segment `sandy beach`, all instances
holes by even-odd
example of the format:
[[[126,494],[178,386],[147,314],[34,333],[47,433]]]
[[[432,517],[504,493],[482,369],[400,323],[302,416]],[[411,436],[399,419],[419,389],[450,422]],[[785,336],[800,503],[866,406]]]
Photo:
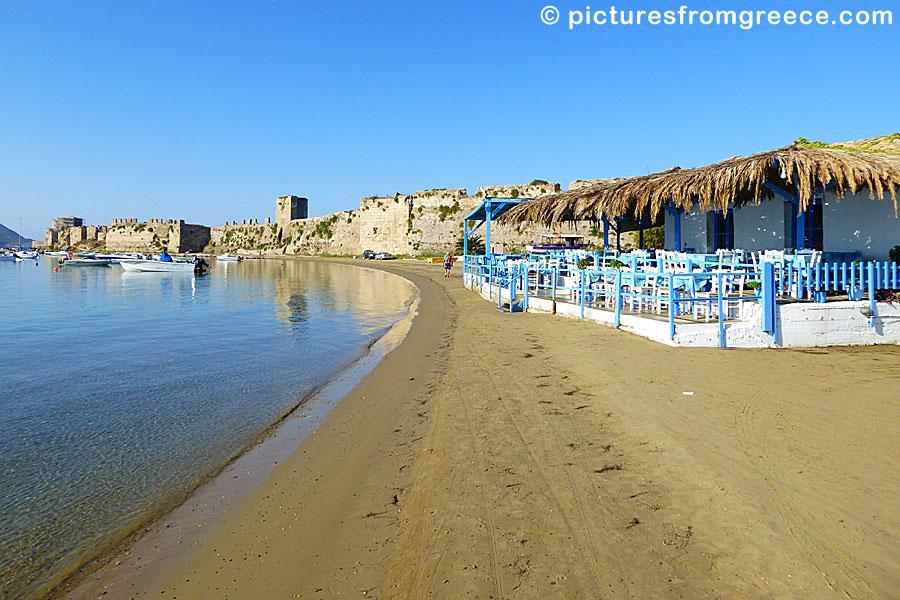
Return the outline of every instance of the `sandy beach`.
[[[547,315],[502,313],[460,284],[460,265],[446,281],[439,265],[397,262],[372,266],[407,276],[422,292],[419,312],[406,339],[352,390],[311,437],[243,501],[233,506],[177,564],[169,564],[147,585],[112,587],[104,598],[336,598],[890,598],[900,589],[900,512],[896,511],[900,479],[900,349],[896,347],[800,350],[674,349],[605,327]]]

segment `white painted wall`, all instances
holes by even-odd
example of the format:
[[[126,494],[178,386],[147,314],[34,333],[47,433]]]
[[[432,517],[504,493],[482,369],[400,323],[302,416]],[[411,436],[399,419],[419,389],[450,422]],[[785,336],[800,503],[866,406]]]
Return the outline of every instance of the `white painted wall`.
[[[829,192],[825,194],[823,211],[824,247],[825,251],[859,251],[864,259],[883,261],[888,259],[889,250],[900,243],[900,219],[895,217],[893,203],[888,193],[884,200],[873,200],[868,197],[868,192],[865,191],[839,200],[835,194]]]
[[[736,248],[753,251],[772,249],[781,249],[785,248],[784,223],[784,201],[776,199],[771,201],[765,201],[758,205],[749,205],[735,211],[733,217]]]

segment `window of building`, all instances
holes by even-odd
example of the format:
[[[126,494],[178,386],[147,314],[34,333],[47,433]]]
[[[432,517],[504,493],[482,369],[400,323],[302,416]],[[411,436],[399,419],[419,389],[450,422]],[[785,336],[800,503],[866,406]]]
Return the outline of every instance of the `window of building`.
[[[822,251],[824,249],[823,206],[822,198],[816,198],[814,204],[805,212],[803,216],[805,220],[804,225],[804,248]]]

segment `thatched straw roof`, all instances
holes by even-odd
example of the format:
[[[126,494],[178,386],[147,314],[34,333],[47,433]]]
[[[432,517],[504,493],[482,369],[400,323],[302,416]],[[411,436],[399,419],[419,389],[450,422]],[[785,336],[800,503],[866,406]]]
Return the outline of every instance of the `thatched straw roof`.
[[[608,218],[648,216],[654,220],[666,204],[689,211],[698,208],[703,211],[728,209],[761,202],[776,195],[767,185],[777,187],[799,198],[800,210],[805,210],[817,191],[828,186],[840,198],[863,189],[868,189],[870,198],[882,200],[890,193],[897,214],[900,180],[900,156],[884,153],[868,153],[826,148],[815,148],[796,143],[788,147],[747,157],[737,157],[712,165],[690,169],[675,168],[656,174],[610,181],[572,191],[562,192],[524,203],[510,210],[500,218],[506,222],[529,221],[544,223],[577,220],[599,220],[603,215]]]

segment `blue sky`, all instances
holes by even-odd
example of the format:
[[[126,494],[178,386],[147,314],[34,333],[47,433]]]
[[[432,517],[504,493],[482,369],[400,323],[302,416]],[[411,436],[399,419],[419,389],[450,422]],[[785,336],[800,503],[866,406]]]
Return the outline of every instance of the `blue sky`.
[[[356,208],[361,197],[431,188],[526,183],[536,178],[557,181],[640,174],[676,166],[688,167],[786,145],[799,136],[835,142],[900,132],[897,98],[900,94],[900,8],[893,26],[761,26],[745,32],[735,27],[567,27],[568,10],[584,10],[585,3],[550,0],[497,3],[456,1],[331,3],[298,1],[253,3],[23,2],[0,4],[0,222],[39,239],[53,216],[75,214],[100,225],[115,217],[176,218],[207,224],[274,215],[274,198],[286,194],[308,196],[311,216]],[[679,2],[612,2],[619,9],[756,9],[757,1]],[[787,0],[766,8],[831,11],[893,8],[888,1],[854,2]],[[552,2],[563,15],[552,27],[540,22],[541,9]]]

